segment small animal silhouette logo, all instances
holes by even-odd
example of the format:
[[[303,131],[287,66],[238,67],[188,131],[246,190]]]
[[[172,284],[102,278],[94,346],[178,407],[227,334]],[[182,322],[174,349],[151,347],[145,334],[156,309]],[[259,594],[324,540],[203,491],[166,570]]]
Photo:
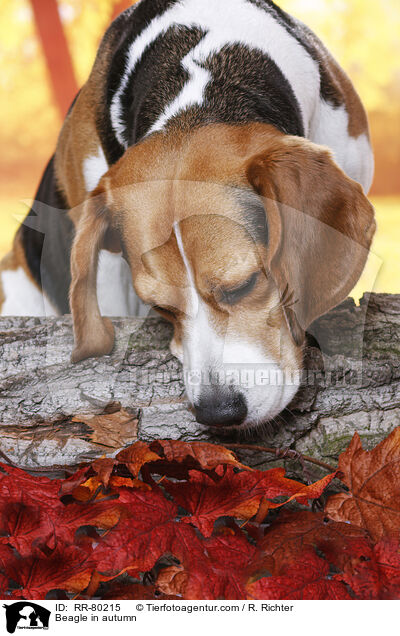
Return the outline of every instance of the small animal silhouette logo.
[[[3,605],[6,611],[6,626],[8,633],[13,634],[16,629],[48,629],[49,620],[51,612],[47,609],[35,603],[26,601],[21,601],[7,605]]]

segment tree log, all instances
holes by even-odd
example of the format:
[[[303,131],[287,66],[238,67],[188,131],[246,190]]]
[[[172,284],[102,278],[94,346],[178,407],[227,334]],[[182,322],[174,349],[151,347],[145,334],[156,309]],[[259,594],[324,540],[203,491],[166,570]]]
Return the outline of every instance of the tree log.
[[[400,295],[371,294],[363,296],[358,307],[350,298],[314,323],[310,329],[306,350],[302,387],[289,407],[273,422],[247,434],[218,437],[196,422],[185,396],[180,364],[169,352],[170,326],[159,318],[127,318],[114,320],[117,346],[111,355],[73,365],[69,361],[73,343],[71,316],[48,318],[0,317],[1,376],[0,387],[1,451],[17,465],[31,470],[37,467],[73,466],[101,455],[113,455],[121,448],[137,439],[150,440],[157,438],[212,441],[226,444],[234,442],[289,448],[334,464],[357,430],[366,448],[373,446],[400,424]],[[251,451],[243,451],[240,456],[253,465],[262,465],[277,458]],[[90,419],[104,412],[118,411],[119,405],[127,411],[108,417]]]

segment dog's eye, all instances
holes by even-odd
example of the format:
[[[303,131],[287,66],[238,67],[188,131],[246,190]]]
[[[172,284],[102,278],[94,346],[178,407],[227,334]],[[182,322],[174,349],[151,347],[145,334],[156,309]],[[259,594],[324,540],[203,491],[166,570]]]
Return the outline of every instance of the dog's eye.
[[[238,286],[234,288],[228,289],[219,289],[219,301],[228,305],[232,305],[238,302],[252,291],[257,281],[260,272],[254,272],[248,279]]]

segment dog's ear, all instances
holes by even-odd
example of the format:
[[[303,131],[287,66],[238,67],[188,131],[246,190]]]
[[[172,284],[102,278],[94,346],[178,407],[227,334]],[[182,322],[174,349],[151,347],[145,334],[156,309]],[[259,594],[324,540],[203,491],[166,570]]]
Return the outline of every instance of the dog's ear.
[[[305,329],[317,318],[345,299],[356,283],[364,267],[375,228],[374,209],[364,194],[360,185],[345,175],[335,162],[329,150],[301,138],[283,135],[271,137],[264,150],[249,160],[246,167],[247,177],[254,189],[262,196],[267,215],[269,230],[269,240],[267,266],[281,293],[286,316],[293,338],[299,344],[303,341]]]
[[[71,273],[70,302],[73,320],[75,345],[71,360],[75,362],[91,357],[96,357],[111,353],[114,343],[114,330],[110,320],[101,316],[97,296],[97,271],[100,248],[105,248],[111,251],[119,251],[118,238],[110,223],[110,211],[106,204],[106,194],[99,185],[83,205],[82,213],[78,222],[71,252]]]

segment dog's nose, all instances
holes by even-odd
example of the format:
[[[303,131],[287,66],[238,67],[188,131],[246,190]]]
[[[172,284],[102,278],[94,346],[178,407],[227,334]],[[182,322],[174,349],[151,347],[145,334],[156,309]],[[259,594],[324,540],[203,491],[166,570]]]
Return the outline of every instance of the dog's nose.
[[[194,405],[196,419],[199,423],[210,426],[231,426],[241,424],[245,419],[247,415],[247,404],[245,398],[241,393],[225,395],[217,394],[210,396],[201,397],[198,403]]]

